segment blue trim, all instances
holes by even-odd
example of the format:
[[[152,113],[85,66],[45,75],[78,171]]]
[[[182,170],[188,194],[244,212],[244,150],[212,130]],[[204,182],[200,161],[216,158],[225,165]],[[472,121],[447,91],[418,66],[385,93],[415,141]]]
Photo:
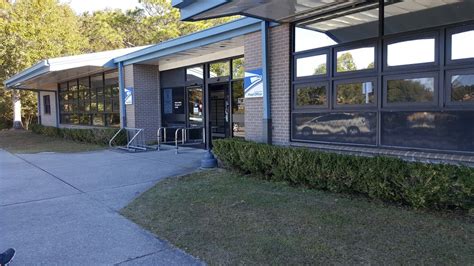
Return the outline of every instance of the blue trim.
[[[180,9],[185,7],[189,5],[194,3],[197,0],[172,0],[171,3],[172,6],[176,8],[180,8]]]
[[[181,4],[180,5],[181,16],[181,20],[185,20],[192,19],[193,17],[198,15],[216,8],[217,7],[228,3],[232,1],[228,0],[201,0],[193,3],[189,3],[189,1],[185,1]]]
[[[56,104],[56,127],[58,127],[59,129],[60,123],[60,103],[58,95],[58,91],[54,91],[55,98]]]
[[[4,82],[5,87],[7,88],[11,88],[15,87],[15,84],[31,78],[48,72],[49,70],[49,64],[47,60],[44,60],[27,69],[15,75],[9,79]]]
[[[140,50],[114,59],[115,64],[122,61],[124,65],[128,65],[158,58],[168,55],[214,43],[232,38],[260,30],[260,20],[252,18],[243,18],[231,22],[198,32],[185,36],[158,44],[151,47]]]
[[[124,79],[123,62],[119,62],[118,65],[118,72],[119,84],[119,88],[121,103],[121,127],[123,128],[127,126],[127,121],[125,99],[125,91],[124,93],[125,88]]]
[[[263,88],[263,107],[264,111],[263,115],[263,119],[271,119],[270,91],[268,75],[269,71],[269,59],[268,48],[269,22],[265,21],[261,21],[261,34],[262,56],[262,66]]]

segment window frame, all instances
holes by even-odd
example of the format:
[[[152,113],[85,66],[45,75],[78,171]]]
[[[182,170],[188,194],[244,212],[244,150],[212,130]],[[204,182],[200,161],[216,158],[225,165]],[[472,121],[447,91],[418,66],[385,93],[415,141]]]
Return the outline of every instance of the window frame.
[[[331,58],[330,60],[331,55],[330,51],[327,47],[325,48],[319,48],[316,50],[312,50],[301,52],[293,56],[294,64],[294,80],[299,80],[318,79],[327,79],[330,75],[330,64]],[[326,57],[326,74],[311,75],[298,77],[297,75],[298,67],[298,59],[311,57],[315,56],[319,56],[321,55],[325,55]]]
[[[307,110],[329,110],[330,94],[330,88],[329,84],[331,84],[327,81],[316,81],[312,82],[308,82],[293,84],[293,88],[292,93],[293,97],[292,106],[292,110],[298,111]],[[319,86],[321,85],[325,86],[326,90],[326,100],[325,104],[321,105],[310,105],[306,106],[298,107],[296,94],[298,87],[309,86]]]
[[[445,59],[446,65],[451,66],[456,66],[460,65],[473,64],[474,62],[474,57],[470,58],[458,59],[452,59],[452,35],[468,31],[474,31],[474,24],[468,24],[466,25],[458,26],[456,27],[446,28],[446,44]]]
[[[378,94],[379,86],[377,81],[377,77],[358,77],[360,78],[345,79],[335,80],[334,83],[332,92],[333,94],[332,98],[333,102],[334,110],[343,110],[347,109],[356,110],[366,110],[368,111],[377,109],[378,99]],[[362,83],[364,82],[372,82],[374,85],[374,96],[375,102],[368,104],[337,104],[337,85],[343,84]]]
[[[186,66],[185,69],[184,73],[185,75],[185,85],[187,86],[202,85],[204,84],[205,74],[205,65],[203,64],[194,64],[196,65]],[[197,67],[201,67],[203,71],[203,76],[201,80],[201,81],[196,80],[192,80],[188,81],[187,78],[187,70],[192,68],[196,68]]]
[[[474,75],[474,68],[468,68],[468,69],[446,70],[446,74],[444,88],[445,86],[445,92],[446,106],[449,107],[469,108],[470,109],[474,107],[474,101],[470,102],[463,102],[453,101],[451,97],[452,93],[452,89],[451,82],[452,76],[459,75]]]
[[[400,70],[407,71],[419,69],[430,68],[439,68],[440,64],[440,29],[434,30],[425,31],[421,33],[412,33],[408,35],[404,36],[387,37],[383,38],[383,58],[382,56],[383,64],[383,72],[387,72]],[[408,64],[393,66],[388,66],[388,46],[394,44],[404,42],[418,40],[422,39],[434,39],[434,62],[417,63],[413,64]]]
[[[439,72],[418,72],[416,73],[387,75],[383,76],[383,96],[382,102],[383,106],[382,109],[393,108],[414,108],[439,107]],[[413,79],[419,78],[433,78],[434,80],[433,84],[434,86],[433,96],[433,100],[429,102],[413,102],[391,103],[388,102],[388,80]]]

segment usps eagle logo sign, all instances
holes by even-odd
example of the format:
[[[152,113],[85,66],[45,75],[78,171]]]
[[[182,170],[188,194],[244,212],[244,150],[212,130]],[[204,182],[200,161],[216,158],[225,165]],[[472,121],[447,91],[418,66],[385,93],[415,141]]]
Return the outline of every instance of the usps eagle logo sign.
[[[261,69],[250,70],[245,72],[244,84],[244,88],[245,98],[252,98],[263,97],[263,82],[262,69],[260,68]]]
[[[132,88],[125,88],[124,91],[125,105],[133,105],[133,99],[134,89]]]

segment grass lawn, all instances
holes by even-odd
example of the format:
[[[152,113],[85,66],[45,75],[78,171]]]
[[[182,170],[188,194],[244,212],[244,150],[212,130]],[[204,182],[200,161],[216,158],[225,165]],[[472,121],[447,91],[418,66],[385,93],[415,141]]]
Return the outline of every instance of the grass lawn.
[[[90,151],[104,149],[104,147],[96,145],[79,143],[51,137],[36,134],[29,131],[16,131],[4,130],[0,132],[0,148],[13,153],[27,153],[50,152],[77,152]]]
[[[121,211],[123,215],[189,253],[200,258],[210,264],[317,264],[323,263],[340,264],[455,264],[466,265],[474,263],[474,222],[472,218],[448,213],[427,213],[371,201],[358,197],[290,187],[285,184],[262,181],[225,170],[220,169],[196,173],[182,177],[164,180],[138,198]]]

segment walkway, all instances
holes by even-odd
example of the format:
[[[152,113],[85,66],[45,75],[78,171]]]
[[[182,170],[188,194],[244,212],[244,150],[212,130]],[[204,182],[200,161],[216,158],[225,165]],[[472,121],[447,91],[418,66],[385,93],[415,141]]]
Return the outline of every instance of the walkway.
[[[181,154],[176,155],[173,150],[138,153],[133,154],[107,150],[95,152],[70,154],[48,153],[14,155],[0,149],[0,251],[11,246],[17,248],[17,255],[11,265],[44,264],[56,265],[73,264],[89,265],[94,264],[147,265],[179,265],[200,264],[198,260],[169,245],[120,215],[118,211],[136,197],[163,178],[193,172],[199,165],[203,150],[182,149]]]

